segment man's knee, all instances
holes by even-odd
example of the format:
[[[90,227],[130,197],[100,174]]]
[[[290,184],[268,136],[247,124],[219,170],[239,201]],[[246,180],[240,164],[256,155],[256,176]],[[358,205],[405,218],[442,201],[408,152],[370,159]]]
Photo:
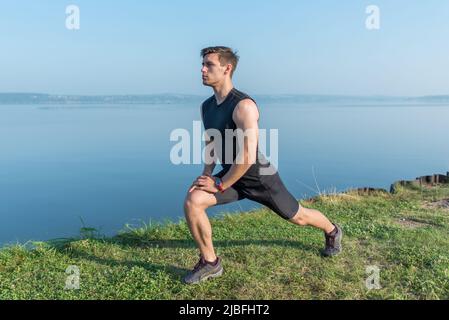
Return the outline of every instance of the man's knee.
[[[304,207],[300,206],[297,213],[296,214],[293,218],[289,220],[292,223],[302,226],[307,226],[307,222],[305,217],[307,208],[306,210]]]
[[[205,209],[210,206],[210,202],[207,197],[206,192],[197,190],[194,190],[186,196],[186,198],[184,202],[184,208],[186,212],[186,213],[192,210],[193,209]]]

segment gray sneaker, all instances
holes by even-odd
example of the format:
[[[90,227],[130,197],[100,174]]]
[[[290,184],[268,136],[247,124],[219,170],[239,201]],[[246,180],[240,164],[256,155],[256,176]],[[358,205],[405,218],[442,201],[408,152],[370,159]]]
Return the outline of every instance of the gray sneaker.
[[[336,224],[333,225],[337,228],[337,232],[336,234],[332,236],[325,234],[325,248],[322,253],[325,257],[329,257],[334,256],[339,254],[342,250],[341,239],[342,241],[343,232],[340,226]]]
[[[193,270],[183,279],[186,284],[196,284],[209,279],[221,276],[223,273],[223,268],[221,262],[221,258],[217,256],[218,262],[214,265],[207,263],[201,256],[199,262],[195,266]]]

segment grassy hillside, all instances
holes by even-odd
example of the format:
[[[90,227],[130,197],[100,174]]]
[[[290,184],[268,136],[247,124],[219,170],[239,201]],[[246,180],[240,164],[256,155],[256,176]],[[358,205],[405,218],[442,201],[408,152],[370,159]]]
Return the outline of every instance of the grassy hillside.
[[[345,232],[344,251],[340,256],[331,259],[321,258],[320,253],[324,241],[322,233],[311,228],[303,228],[291,225],[265,209],[241,214],[224,215],[213,220],[214,240],[218,253],[223,259],[225,273],[223,277],[195,286],[185,286],[180,280],[197,261],[198,256],[185,223],[147,226],[140,229],[128,230],[113,238],[85,238],[88,230],[84,230],[84,239],[36,244],[33,249],[17,246],[0,250],[0,299],[434,299],[449,299],[449,200],[449,186],[442,185],[434,187],[417,187],[399,188],[396,194],[377,192],[366,194],[354,192],[323,196],[302,202],[304,206],[317,208],[342,225]],[[66,290],[66,268],[75,264],[80,270],[80,290]],[[365,284],[368,266],[377,266],[380,271],[380,289],[368,290]]]

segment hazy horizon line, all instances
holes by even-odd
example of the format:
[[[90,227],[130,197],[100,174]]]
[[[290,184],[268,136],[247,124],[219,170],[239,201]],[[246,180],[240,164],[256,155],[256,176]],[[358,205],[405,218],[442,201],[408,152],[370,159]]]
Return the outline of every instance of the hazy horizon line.
[[[198,97],[203,97],[203,94],[195,93],[166,92],[154,93],[131,93],[111,94],[107,93],[87,94],[77,94],[55,93],[24,91],[10,91],[8,92],[0,92],[0,95],[38,95],[43,96],[66,97],[114,97],[137,96],[168,96],[170,95]],[[358,97],[362,98],[366,97],[391,98],[415,98],[438,97],[449,97],[449,93],[418,95],[396,95],[374,94],[350,94],[340,93],[336,94],[314,93],[253,93],[254,96],[312,96],[335,97]]]

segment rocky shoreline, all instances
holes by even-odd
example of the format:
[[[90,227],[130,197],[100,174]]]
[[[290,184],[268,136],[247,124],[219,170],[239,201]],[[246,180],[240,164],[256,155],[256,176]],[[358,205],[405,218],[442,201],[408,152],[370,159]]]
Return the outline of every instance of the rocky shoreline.
[[[418,187],[427,186],[433,186],[441,184],[449,184],[449,172],[447,172],[446,175],[440,174],[436,174],[417,177],[415,180],[402,180],[396,181],[391,184],[389,192],[388,190],[382,188],[364,187],[354,189],[360,194],[368,194],[373,192],[396,193],[398,186],[414,186]],[[349,191],[354,191],[353,189]]]
[[[434,186],[440,184],[448,184],[449,182],[449,172],[447,172],[446,175],[440,174],[436,174],[417,177],[415,180],[403,180],[397,181],[391,185],[390,189],[390,193],[396,193],[397,187],[398,186],[416,186],[420,187],[425,186]]]

